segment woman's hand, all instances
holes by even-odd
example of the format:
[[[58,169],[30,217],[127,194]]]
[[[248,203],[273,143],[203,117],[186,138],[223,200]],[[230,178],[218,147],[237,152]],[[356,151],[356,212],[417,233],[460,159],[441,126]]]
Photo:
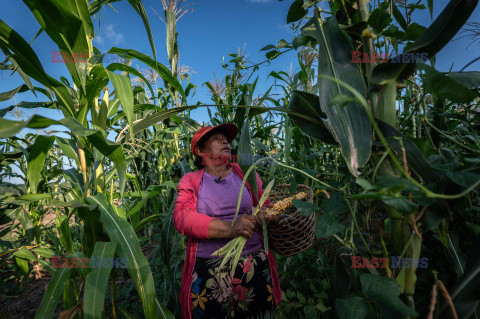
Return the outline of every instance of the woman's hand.
[[[271,208],[273,207],[273,203],[269,203],[269,204],[261,208],[260,212],[258,213],[256,217],[257,217],[258,228],[257,229],[259,232],[262,228],[262,222],[261,215],[263,215],[266,221],[267,226],[271,224],[277,224],[280,218],[280,215],[271,215],[267,213],[267,208]]]
[[[235,238],[241,235],[247,238],[247,239],[251,239],[253,234],[254,229],[255,229],[258,222],[257,218],[255,216],[246,214],[239,217],[230,228],[229,237],[231,238]],[[231,223],[228,224],[231,225]]]

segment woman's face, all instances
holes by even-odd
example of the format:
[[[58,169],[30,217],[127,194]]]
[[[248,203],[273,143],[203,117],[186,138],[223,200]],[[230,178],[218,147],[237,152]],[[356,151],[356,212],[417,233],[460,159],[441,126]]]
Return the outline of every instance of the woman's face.
[[[228,143],[227,138],[224,133],[219,132],[215,133],[207,139],[204,145],[204,148],[197,148],[196,152],[198,156],[202,156],[202,153],[208,153],[211,160],[212,159],[229,157],[231,154],[230,144]],[[220,163],[204,163],[207,164],[220,165]],[[202,157],[205,159],[205,156]]]

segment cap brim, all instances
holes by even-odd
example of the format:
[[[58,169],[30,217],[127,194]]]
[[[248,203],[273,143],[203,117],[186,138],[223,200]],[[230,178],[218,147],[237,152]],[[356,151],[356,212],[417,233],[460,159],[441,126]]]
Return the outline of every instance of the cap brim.
[[[238,128],[235,124],[231,123],[223,123],[225,124],[220,124],[214,127],[209,131],[218,130],[224,132],[227,138],[227,140],[229,143],[233,141],[237,135],[238,133]]]

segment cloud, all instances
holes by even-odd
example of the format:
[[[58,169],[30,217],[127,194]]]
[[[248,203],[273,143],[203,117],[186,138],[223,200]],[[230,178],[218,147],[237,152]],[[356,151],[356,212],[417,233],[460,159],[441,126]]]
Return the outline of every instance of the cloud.
[[[123,42],[124,38],[123,34],[119,33],[117,33],[113,25],[109,23],[105,28],[100,30],[100,35],[98,35],[94,38],[94,42],[98,44],[102,44],[106,41],[112,42],[115,46]]]
[[[288,31],[291,31],[291,26],[288,24],[282,24],[284,25],[277,24],[277,26],[280,30],[281,29]]]
[[[98,35],[96,35],[93,41],[94,42],[97,44],[103,44],[104,42],[104,38],[102,36]]]

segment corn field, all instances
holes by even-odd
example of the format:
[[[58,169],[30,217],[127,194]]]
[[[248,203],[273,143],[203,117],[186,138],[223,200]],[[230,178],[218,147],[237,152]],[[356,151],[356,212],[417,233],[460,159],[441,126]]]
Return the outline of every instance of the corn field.
[[[458,35],[467,35],[477,42],[480,34],[478,25],[467,21],[478,12],[477,0],[425,1],[391,0],[292,0],[285,21],[293,27],[291,39],[266,38],[262,53],[268,63],[291,51],[296,51],[298,72],[271,71],[267,77],[275,82],[265,93],[255,89],[264,63],[250,63],[242,52],[228,54],[231,59],[222,66],[229,73],[222,80],[191,84],[188,68],[179,67],[179,43],[183,35],[176,30],[183,16],[202,3],[186,4],[177,0],[162,0],[155,9],[145,7],[141,0],[22,0],[38,25],[38,33],[49,38],[65,61],[65,77],[52,78],[50,67],[42,64],[31,42],[0,19],[1,71],[20,75],[23,85],[0,94],[0,101],[12,106],[0,109],[0,318],[180,318],[179,293],[187,238],[174,229],[172,216],[178,180],[196,167],[190,150],[191,136],[203,125],[190,114],[195,108],[209,113],[209,126],[235,122],[240,132],[231,144],[233,154],[253,154],[266,160],[244,167],[258,173],[266,185],[275,178],[275,185],[289,184],[291,195],[300,183],[314,190],[313,202],[289,201],[301,214],[317,219],[313,246],[295,256],[276,255],[282,296],[277,318],[480,318],[480,85],[480,71],[450,70],[446,73],[435,69],[435,56]],[[95,23],[103,10],[113,10],[119,1],[128,4],[133,23],[140,24],[152,51],[113,47],[103,55],[95,46]],[[413,12],[424,11],[431,15],[434,7],[442,7],[440,14],[425,26],[412,22]],[[22,109],[52,109],[61,112],[62,118],[55,119],[36,114],[22,119]],[[211,101],[188,104],[200,84],[209,89]],[[160,39],[152,33],[149,15],[162,19],[166,36]],[[111,267],[94,267],[97,258],[111,261]],[[167,53],[156,51],[155,41],[166,42]],[[29,91],[38,98],[31,103],[21,96]],[[109,64],[104,55],[116,55],[119,60]],[[281,96],[271,94],[272,87],[281,88]],[[157,62],[162,56],[168,57],[168,66]],[[132,66],[132,60],[144,66],[143,71]],[[328,3],[329,10],[320,9],[320,3]]]

